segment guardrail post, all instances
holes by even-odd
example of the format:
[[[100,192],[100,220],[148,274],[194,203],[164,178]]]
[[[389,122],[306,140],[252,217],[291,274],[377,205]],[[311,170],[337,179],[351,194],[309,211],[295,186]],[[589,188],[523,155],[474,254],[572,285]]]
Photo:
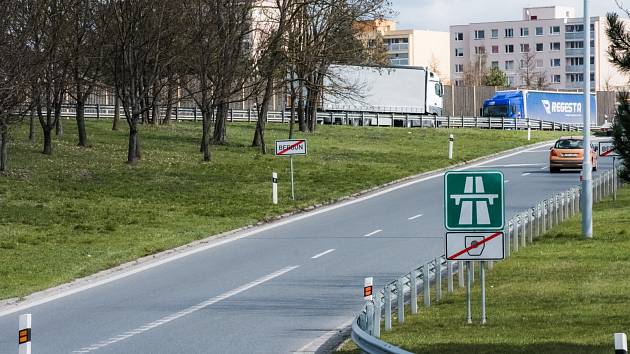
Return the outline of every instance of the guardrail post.
[[[518,118],[514,118],[514,129],[517,130],[518,130]]]
[[[436,302],[440,302],[441,301],[442,293],[442,282],[441,261],[441,257],[435,259],[434,264],[435,262],[434,270],[436,282]]]
[[[197,122],[197,109],[195,106],[193,109],[193,121],[196,122]]]
[[[520,216],[516,215],[514,219],[513,234],[513,247],[514,252],[518,252],[519,250],[519,243],[520,237],[519,239],[520,220]]]
[[[475,128],[478,128],[479,126],[479,117],[475,116]]]
[[[542,235],[546,234],[547,230],[547,222],[548,214],[547,216],[548,210],[548,204],[547,200],[542,201],[541,226],[541,235]]]
[[[537,238],[541,236],[542,216],[542,203],[540,202],[538,203],[537,203],[536,222],[536,238]]]
[[[391,294],[391,289],[389,284],[385,286],[384,291],[385,314],[385,330],[389,332],[392,328],[392,321]]]
[[[450,128],[451,124],[451,117],[449,114],[447,117],[447,128]]]
[[[447,268],[447,293],[449,294],[453,293],[454,289],[453,288],[453,263],[454,262],[446,260]]]
[[[564,192],[558,194],[559,200],[559,215],[560,213],[559,219],[561,222],[565,220],[566,217],[564,211]]]
[[[179,120],[179,108],[178,104],[175,108],[175,121],[178,122]]]
[[[31,330],[32,326],[31,319],[31,314],[23,314],[19,316],[18,344],[18,350],[19,354],[31,354]]]
[[[403,278],[399,278],[396,285],[397,300],[397,304],[398,322],[400,324],[404,323],[404,283]]]
[[[506,236],[505,245],[505,255],[508,259],[511,255],[511,247],[512,232],[511,225],[513,225],[513,223],[512,219],[507,222],[507,228],[505,236]]]
[[[429,263],[425,263],[423,267],[423,298],[424,306],[426,307],[430,307],[430,278],[429,267]]]
[[[373,336],[377,338],[380,338],[380,334],[381,312],[381,308],[382,304],[381,295],[380,291],[377,291],[374,297],[374,308],[373,331]]]
[[[458,267],[457,265],[458,283],[459,288],[464,288],[465,286],[465,281],[464,266],[464,262],[462,261],[457,261]]]
[[[628,354],[627,337],[625,333],[615,333],[614,335],[615,349],[615,354]]]
[[[100,104],[96,104],[96,109],[97,119],[100,119]]]
[[[410,310],[412,314],[417,314],[418,312],[417,301],[417,270],[412,270],[410,273]]]
[[[370,300],[366,305],[366,332],[371,335],[373,335],[374,331],[374,305]]]
[[[536,210],[535,208],[532,208],[529,214],[528,227],[528,242],[531,243],[533,242],[534,236],[534,221]]]
[[[527,246],[526,242],[527,232],[526,224],[528,220],[526,214],[521,214],[521,219],[520,217],[521,224],[520,241],[521,248],[525,248]]]

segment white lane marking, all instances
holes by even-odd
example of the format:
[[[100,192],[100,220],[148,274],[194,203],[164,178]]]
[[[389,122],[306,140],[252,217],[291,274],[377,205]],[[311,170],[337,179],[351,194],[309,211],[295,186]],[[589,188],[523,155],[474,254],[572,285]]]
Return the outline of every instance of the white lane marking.
[[[364,237],[369,237],[379,233],[383,231],[384,230],[379,229],[377,230],[376,230],[364,235]]]
[[[149,323],[120,335],[115,336],[108,339],[72,352],[75,353],[86,353],[97,350],[104,347],[143,333],[160,326],[203,309],[211,305],[239,294],[245,291],[262,284],[298,268],[300,266],[289,266],[272,273],[239,287],[178,312],[164,317],[156,321]]]
[[[522,176],[527,176],[532,174],[528,172],[529,173],[523,173]]]
[[[423,216],[423,214],[419,214],[408,218],[408,220],[413,220]]]
[[[485,167],[499,168],[518,167],[526,167],[539,166],[542,164],[538,163],[533,163],[535,164],[515,164],[497,165],[486,165]]]
[[[545,166],[540,169],[542,170],[547,170],[545,169],[549,168],[549,166]]]
[[[321,257],[325,255],[335,251],[335,249],[330,249],[328,250],[323,252],[316,255],[310,258],[312,259],[316,259]]]
[[[37,299],[37,293],[32,301],[28,298],[25,302],[18,304],[10,304],[0,311],[0,318],[4,316],[18,312],[62,298],[90,289],[145,271],[176,260],[214,248],[248,237],[298,221],[372,199],[416,184],[445,176],[445,172],[439,172],[434,174],[391,186],[357,198],[284,219],[277,222],[246,231],[241,234],[236,233],[232,235],[225,236],[218,239],[211,236],[207,239],[199,241],[209,244],[192,248],[170,256],[166,256],[156,261],[148,261],[144,264],[125,269],[118,273],[84,285],[65,290],[60,290],[60,292],[49,296],[44,295]],[[487,160],[474,163],[465,166],[453,167],[459,170],[466,170],[482,166],[517,155],[539,149],[538,145],[530,148],[491,158]],[[150,257],[159,257],[159,253]],[[170,250],[164,252],[174,252]],[[69,285],[65,284],[61,287]]]
[[[511,181],[509,180],[505,180],[504,183],[508,183]]]

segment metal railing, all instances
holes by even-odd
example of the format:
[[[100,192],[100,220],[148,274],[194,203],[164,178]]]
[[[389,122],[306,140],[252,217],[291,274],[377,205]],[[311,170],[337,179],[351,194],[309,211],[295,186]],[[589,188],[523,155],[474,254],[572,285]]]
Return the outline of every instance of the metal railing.
[[[443,281],[446,277],[447,294],[454,292],[454,278],[457,274],[459,288],[464,287],[464,262],[460,261],[447,261],[444,254],[431,261],[426,263],[407,274],[385,285],[385,287],[375,292],[372,301],[368,301],[353,322],[351,337],[355,344],[364,352],[370,354],[406,354],[410,352],[379,339],[381,332],[381,321],[386,332],[392,329],[392,318],[395,310],[398,323],[405,323],[405,306],[409,305],[411,314],[417,314],[419,289],[422,289],[423,305],[427,308],[431,306],[431,284],[435,287],[435,302],[442,302]],[[579,214],[582,208],[580,201],[581,190],[578,186],[537,203],[534,207],[515,214],[506,224],[505,235],[505,259],[533,242],[533,240],[543,235],[552,228],[567,219]],[[615,195],[620,181],[611,169],[598,176],[593,182],[593,201],[597,202],[610,195]],[[485,261],[477,266],[493,269],[494,261]]]
[[[316,116],[319,124],[334,124],[360,126],[381,126],[454,128],[517,129],[515,130],[525,129],[529,126],[533,130],[547,130],[576,131],[581,130],[582,124],[571,124],[524,118],[519,119],[499,117],[430,116],[418,113],[389,112],[385,113],[373,112],[357,112],[319,111]],[[174,107],[171,112],[171,120],[176,121],[194,121],[201,120],[202,116],[201,111],[197,108]],[[112,118],[115,110],[114,106],[96,105],[85,105],[85,117],[89,119]],[[229,122],[256,122],[258,113],[254,109],[244,110],[229,109],[227,118]],[[269,111],[266,118],[266,122],[289,123],[290,113],[286,111]],[[76,108],[72,105],[63,106],[61,113],[62,117],[71,118],[76,115]],[[164,117],[167,111],[163,107],[160,111],[160,117]],[[123,116],[122,108],[119,113]]]

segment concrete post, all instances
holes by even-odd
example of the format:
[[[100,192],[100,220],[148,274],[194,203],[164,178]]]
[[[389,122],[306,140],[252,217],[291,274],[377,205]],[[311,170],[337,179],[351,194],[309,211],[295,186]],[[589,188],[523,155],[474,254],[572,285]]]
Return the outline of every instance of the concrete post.
[[[430,308],[430,278],[429,267],[429,263],[425,263],[423,267],[423,296],[424,306],[428,308],[429,306]]]
[[[403,278],[399,278],[396,285],[397,298],[397,302],[398,322],[400,324],[404,323],[404,283]]]

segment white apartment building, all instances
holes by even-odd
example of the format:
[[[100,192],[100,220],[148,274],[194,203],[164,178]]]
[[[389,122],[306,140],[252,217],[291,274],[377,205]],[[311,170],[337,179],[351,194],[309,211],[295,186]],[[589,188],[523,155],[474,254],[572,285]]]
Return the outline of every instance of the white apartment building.
[[[583,18],[576,18],[575,8],[558,6],[540,7],[524,8],[522,20],[480,23],[450,26],[450,69],[452,82],[456,85],[464,85],[464,72],[467,66],[480,63],[479,57],[482,56],[487,67],[498,67],[507,74],[510,87],[524,87],[524,59],[535,60],[535,71],[545,77],[549,89],[578,89],[584,86],[584,33]],[[609,42],[605,32],[606,24],[606,17],[593,17],[591,25],[591,70],[590,79],[594,90],[604,90],[628,86],[628,78],[617,70],[608,60],[607,50]]]
[[[426,67],[437,73],[440,78],[443,82],[449,82],[450,72],[449,37],[449,33],[445,32],[411,29],[397,29],[395,21],[387,20],[381,20],[363,24],[364,27],[363,32],[369,32],[374,31],[381,34],[389,59],[391,65],[412,66],[421,66]]]

